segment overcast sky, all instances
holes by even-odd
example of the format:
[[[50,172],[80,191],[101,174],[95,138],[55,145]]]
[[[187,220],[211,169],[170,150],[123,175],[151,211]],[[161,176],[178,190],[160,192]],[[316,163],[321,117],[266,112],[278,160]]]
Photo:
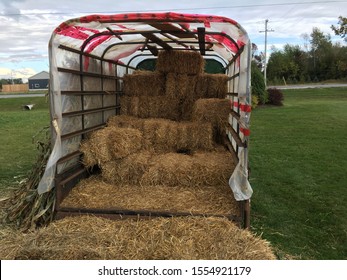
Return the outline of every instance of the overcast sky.
[[[347,16],[347,1],[319,0],[235,0],[231,1],[219,0],[199,1],[193,0],[185,1],[171,0],[160,1],[154,0],[126,0],[122,1],[110,0],[61,0],[57,1],[39,0],[0,0],[0,78],[23,78],[23,80],[43,70],[49,71],[48,50],[48,43],[52,32],[56,26],[69,19],[89,14],[111,14],[133,12],[150,12],[154,11],[163,12],[169,11],[218,15],[228,17],[237,21],[246,29],[252,42],[258,45],[260,51],[264,51],[264,33],[259,33],[265,29],[265,19],[269,20],[268,28],[275,31],[268,33],[268,50],[273,46],[280,48],[287,43],[304,46],[305,42],[301,34],[310,34],[313,27],[317,27],[326,34],[331,34],[333,41],[338,40],[345,44],[339,37],[334,36],[330,26],[337,24],[338,16]]]

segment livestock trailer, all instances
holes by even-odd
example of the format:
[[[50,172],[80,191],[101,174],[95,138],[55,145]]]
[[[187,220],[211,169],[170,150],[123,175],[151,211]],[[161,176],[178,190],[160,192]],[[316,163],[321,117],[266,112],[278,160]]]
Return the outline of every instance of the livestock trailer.
[[[104,170],[104,166],[96,159],[95,164],[86,165],[85,160],[86,154],[81,147],[93,135],[99,137],[97,133],[109,126],[109,120],[128,115],[146,121],[142,126],[159,119],[167,122],[163,128],[158,124],[149,132],[142,129],[140,137],[153,143],[153,132],[158,142],[159,128],[165,136],[159,140],[177,148],[177,153],[184,153],[178,160],[181,164],[185,179],[191,178],[189,171],[192,165],[201,167],[200,174],[206,173],[206,180],[211,179],[206,166],[211,158],[208,153],[202,163],[197,164],[190,147],[179,147],[174,143],[168,143],[173,139],[181,141],[176,134],[185,133],[187,139],[193,134],[192,115],[197,102],[201,99],[217,99],[227,105],[227,112],[219,127],[220,136],[217,144],[226,150],[233,166],[225,183],[230,191],[230,198],[238,203],[237,211],[224,215],[245,227],[249,226],[251,187],[248,180],[248,156],[249,128],[251,107],[250,84],[251,43],[245,30],[234,20],[219,16],[170,13],[144,13],[105,15],[91,15],[72,19],[62,23],[53,32],[49,45],[50,75],[50,87],[49,92],[50,102],[52,151],[43,176],[38,187],[39,194],[51,191],[56,192],[55,214],[57,218],[68,215],[93,214],[112,218],[137,217],[144,218],[162,216],[191,215],[214,216],[214,212],[184,210],[164,210],[153,207],[109,206],[67,205],[63,204],[80,182]],[[204,140],[202,135],[208,131],[199,124],[200,129],[192,145],[204,146],[210,139]],[[162,165],[169,156],[176,156],[171,154],[156,155],[156,162]],[[209,122],[209,108],[202,113],[201,121]],[[122,159],[111,161],[116,165],[109,175],[113,177]],[[135,141],[135,136],[127,136],[125,143]],[[101,152],[104,147],[97,143],[95,153]],[[165,135],[170,126],[176,128],[169,136]],[[163,173],[164,167],[160,166],[156,173]],[[137,159],[138,148],[132,158]],[[214,204],[219,200],[210,196]],[[175,181],[178,185],[182,180],[179,178]],[[133,194],[137,192],[136,188],[132,188]],[[171,109],[175,113],[167,115]],[[126,197],[131,197],[132,193],[127,193]],[[154,165],[152,157],[150,168]],[[91,198],[98,195],[90,193]],[[131,179],[132,174],[125,174]],[[229,166],[228,161],[222,164]],[[217,87],[218,94],[214,94]]]

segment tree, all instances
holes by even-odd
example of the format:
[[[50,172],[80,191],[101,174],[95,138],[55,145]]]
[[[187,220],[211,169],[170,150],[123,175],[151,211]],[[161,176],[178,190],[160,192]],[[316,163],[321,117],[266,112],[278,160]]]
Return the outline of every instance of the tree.
[[[267,71],[268,79],[274,84],[280,84],[284,78],[287,83],[321,81],[333,79],[346,79],[347,75],[347,47],[340,43],[333,43],[329,34],[325,34],[318,28],[313,28],[311,34],[307,34],[301,35],[305,41],[305,44],[303,48],[297,45],[286,44],[282,50],[274,49],[273,50],[269,59]]]
[[[268,74],[269,80],[275,82],[284,79],[289,82],[295,82],[302,81],[306,78],[302,75],[306,70],[307,67],[305,62],[307,57],[306,53],[300,49],[300,46],[286,44],[282,51],[277,50],[273,50],[268,63]]]
[[[347,18],[345,17],[339,16],[338,26],[336,26],[332,25],[331,28],[334,32],[336,36],[337,35],[341,36],[341,38],[344,38],[347,42],[347,36],[346,38],[347,32]]]
[[[262,74],[257,65],[254,61],[252,61],[251,66],[251,75],[252,95],[257,96],[259,104],[265,104],[267,101],[267,95],[264,78],[263,74]]]
[[[311,50],[310,55],[311,53],[311,62],[313,62],[309,64],[313,66],[310,69],[311,78],[314,80],[318,80],[333,79],[335,69],[334,64],[335,59],[334,58],[333,43],[332,45],[330,34],[325,35],[318,27],[314,27],[310,36]]]
[[[262,72],[264,64],[264,56],[262,52],[260,53],[258,53],[258,46],[256,44],[252,43],[252,60]]]

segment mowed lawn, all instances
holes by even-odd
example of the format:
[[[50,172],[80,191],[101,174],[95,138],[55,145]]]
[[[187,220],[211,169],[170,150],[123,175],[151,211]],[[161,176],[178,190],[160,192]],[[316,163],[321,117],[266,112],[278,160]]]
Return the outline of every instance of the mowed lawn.
[[[259,107],[252,112],[251,121],[250,157],[251,181],[254,192],[251,203],[251,229],[271,242],[279,258],[318,259],[346,259],[347,253],[347,213],[346,201],[347,173],[347,87],[326,89],[286,90],[284,107]],[[0,192],[5,192],[29,171],[36,158],[36,145],[32,143],[32,137],[49,124],[48,104],[44,97],[29,98],[0,99]],[[36,103],[32,111],[22,111],[21,104]],[[35,139],[43,139],[42,134]]]
[[[250,150],[251,182],[254,192],[252,199],[252,218],[251,223],[254,230],[272,243],[278,250],[279,258],[291,257],[305,259],[347,259],[347,253],[347,142],[347,88],[284,90],[285,100],[283,107],[259,107],[252,112]]]
[[[0,187],[0,193],[5,191],[10,187],[15,187],[17,182],[24,178],[29,172],[37,157],[37,141],[45,139],[43,128],[48,126],[50,121],[49,112],[49,105],[46,97],[25,97],[21,98],[10,98],[0,99]],[[33,110],[25,110],[21,107],[27,104],[35,104]]]

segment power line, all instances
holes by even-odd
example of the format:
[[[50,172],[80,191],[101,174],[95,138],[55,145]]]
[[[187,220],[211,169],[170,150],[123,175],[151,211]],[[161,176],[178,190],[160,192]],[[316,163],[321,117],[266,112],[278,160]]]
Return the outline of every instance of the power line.
[[[172,11],[203,10],[226,9],[248,8],[261,7],[285,6],[294,5],[324,4],[343,3],[347,3],[347,0],[342,1],[321,1],[299,2],[289,2],[279,3],[261,4],[243,5],[225,6],[203,7],[195,7],[181,8],[167,9],[145,10],[140,10],[142,11],[137,10],[105,11],[91,12],[93,11],[83,12],[45,12],[39,13],[41,12],[29,13],[4,13],[0,14],[0,16],[16,16],[39,15],[64,15],[79,14],[98,13],[102,14],[119,13],[124,13],[147,12],[163,12]]]

